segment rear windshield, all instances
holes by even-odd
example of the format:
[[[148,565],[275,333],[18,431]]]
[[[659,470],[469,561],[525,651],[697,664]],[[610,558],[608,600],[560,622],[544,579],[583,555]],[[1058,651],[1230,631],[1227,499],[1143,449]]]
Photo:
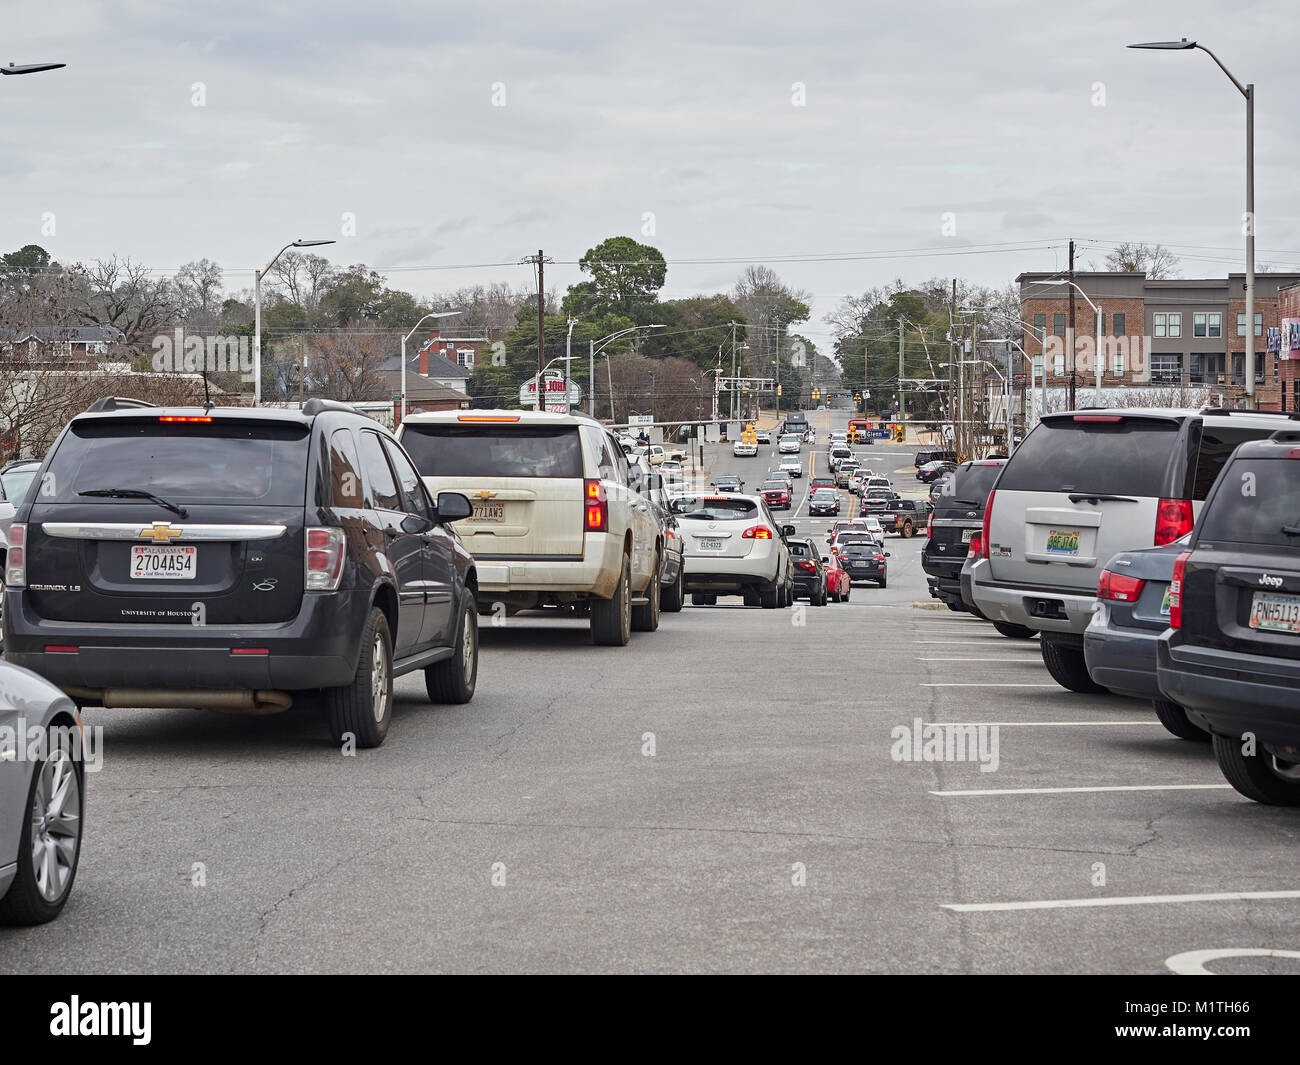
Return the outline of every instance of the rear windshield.
[[[841,554],[846,557],[853,558],[874,558],[879,552],[879,547],[873,542],[859,541],[848,544],[841,548]]]
[[[788,487],[786,482],[777,480],[779,481],[768,481],[763,483],[761,487],[765,491],[785,491]]]
[[[423,476],[442,476],[583,478],[583,460],[578,427],[573,425],[550,426],[524,425],[505,427],[498,424],[419,424],[407,422],[400,440]]]
[[[838,498],[836,494],[832,491],[827,489],[818,489],[812,493],[811,498],[815,500],[834,500]]]
[[[830,478],[815,478],[810,482],[814,488],[821,487],[831,487],[834,481]]]
[[[672,500],[672,509],[679,517],[703,520],[736,520],[751,519],[758,516],[759,510],[756,504],[744,498],[728,497],[702,497],[684,496]]]
[[[1045,420],[1027,437],[1007,463],[998,490],[1049,492],[1093,492],[1158,498],[1166,494],[1167,473],[1178,438],[1179,422],[1167,419],[1125,417],[1117,422],[1078,422],[1069,418]]]
[[[141,419],[91,419],[73,423],[51,460],[42,501],[119,504],[124,500],[81,495],[87,491],[119,488],[147,491],[173,503],[209,504],[304,505],[309,428],[302,424],[221,419],[208,423],[163,423],[155,416]]]
[[[810,546],[805,542],[792,540],[787,542],[788,547],[791,555],[798,557],[812,557],[814,552]]]
[[[1276,430],[1272,427],[1256,428],[1203,425],[1191,490],[1191,499],[1205,500],[1218,475],[1236,447],[1243,442],[1267,438]]]
[[[941,498],[946,501],[951,499],[954,503],[966,505],[984,505],[1002,468],[1002,465],[987,465],[977,464],[960,470],[947,482]]]
[[[1300,460],[1252,458],[1234,461],[1224,474],[1224,482],[1212,505],[1201,515],[1199,540],[1203,542],[1235,542],[1267,545],[1293,551],[1300,548]]]

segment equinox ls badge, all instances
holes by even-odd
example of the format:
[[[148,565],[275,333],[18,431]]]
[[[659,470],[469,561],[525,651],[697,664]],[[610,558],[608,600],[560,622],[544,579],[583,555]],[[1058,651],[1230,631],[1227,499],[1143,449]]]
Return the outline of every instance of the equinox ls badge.
[[[172,527],[169,522],[154,522],[151,527],[141,529],[139,536],[146,539],[150,539],[155,543],[168,544],[172,539],[181,537],[184,533],[184,529]]]

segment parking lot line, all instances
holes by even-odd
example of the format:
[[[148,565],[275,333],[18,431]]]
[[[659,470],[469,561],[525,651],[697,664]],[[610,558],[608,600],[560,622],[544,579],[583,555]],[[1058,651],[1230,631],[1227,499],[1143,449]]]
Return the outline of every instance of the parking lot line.
[[[1005,656],[989,657],[952,657],[940,656],[938,657],[917,657],[916,660],[922,662],[1006,662],[1009,660]]]
[[[1118,786],[1092,786],[1004,789],[935,790],[928,793],[936,796],[951,797],[1030,795],[1157,791],[1210,790],[1227,790],[1231,788],[1230,784],[1217,784],[1134,785]]]
[[[1300,898],[1300,890],[1282,890],[1278,891],[1198,893],[1192,894],[1098,897],[993,903],[940,904],[942,908],[958,912],[987,912],[1046,909],[1149,905],[1226,901],[1250,901]]]
[[[965,688],[969,687],[980,688],[1059,688],[1060,686],[1054,682],[1050,683],[1014,683],[992,682],[988,683],[972,682],[922,682],[919,686],[943,688]]]
[[[912,641],[917,645],[958,646],[988,646],[996,641],[1010,650],[1026,650],[1031,649],[1038,651],[1040,645],[1030,642],[1012,642],[1000,637],[990,637],[980,640],[924,640]]]
[[[1161,726],[1157,718],[1153,717],[1148,720],[1108,720],[1104,719],[1087,721],[1038,721],[1016,722],[1012,721],[990,722],[937,722],[925,723],[926,727],[962,728],[971,727],[1056,727],[1079,726],[1115,726],[1120,725]]]

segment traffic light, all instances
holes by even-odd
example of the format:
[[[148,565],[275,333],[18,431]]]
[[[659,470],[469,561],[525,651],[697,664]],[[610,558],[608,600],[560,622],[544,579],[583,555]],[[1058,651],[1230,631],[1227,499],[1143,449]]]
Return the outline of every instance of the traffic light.
[[[782,396],[782,384],[777,384],[776,392],[778,397]]]
[[[854,393],[853,398],[855,402],[861,402],[861,397],[859,393]]]

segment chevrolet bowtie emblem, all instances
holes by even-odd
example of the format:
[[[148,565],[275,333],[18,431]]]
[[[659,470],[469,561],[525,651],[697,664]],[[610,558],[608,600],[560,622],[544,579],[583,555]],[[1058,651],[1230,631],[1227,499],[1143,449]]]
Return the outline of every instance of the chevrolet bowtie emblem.
[[[141,529],[139,537],[150,539],[156,543],[169,543],[172,539],[181,537],[185,531],[181,528],[175,528],[166,522],[156,522],[150,527]]]
[[[477,498],[485,500],[495,497],[496,493],[491,491],[484,490],[475,494]]]

